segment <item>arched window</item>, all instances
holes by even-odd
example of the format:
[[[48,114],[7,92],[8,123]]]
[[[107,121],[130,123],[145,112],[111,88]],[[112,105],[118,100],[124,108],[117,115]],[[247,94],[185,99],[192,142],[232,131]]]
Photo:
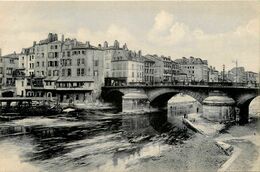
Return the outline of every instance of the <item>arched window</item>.
[[[48,98],[52,97],[52,93],[50,92],[48,92],[47,95],[47,97],[50,97]]]

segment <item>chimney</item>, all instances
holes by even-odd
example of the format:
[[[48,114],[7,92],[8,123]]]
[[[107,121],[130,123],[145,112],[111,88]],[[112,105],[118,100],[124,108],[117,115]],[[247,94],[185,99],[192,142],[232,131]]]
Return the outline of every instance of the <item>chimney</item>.
[[[89,48],[90,48],[90,42],[88,41],[86,41],[86,47]]]
[[[141,57],[142,53],[140,49],[138,52],[138,57]]]
[[[37,45],[36,44],[36,41],[33,41],[33,46]]]
[[[60,41],[64,42],[64,34],[62,34],[62,40]]]
[[[119,47],[119,43],[116,39],[114,42],[114,48],[118,49]]]
[[[76,47],[77,45],[77,40],[75,39],[73,39],[73,46]]]
[[[101,50],[102,47],[101,44],[98,44],[98,46]]]
[[[54,36],[54,40],[52,41],[58,41],[58,36],[55,32]]]
[[[0,47],[0,58],[2,55],[2,51]]]
[[[52,33],[49,33],[48,36],[48,42],[52,42]]]
[[[125,50],[128,50],[126,43],[123,45],[123,49]]]
[[[108,48],[108,42],[106,40],[104,43],[104,48]]]

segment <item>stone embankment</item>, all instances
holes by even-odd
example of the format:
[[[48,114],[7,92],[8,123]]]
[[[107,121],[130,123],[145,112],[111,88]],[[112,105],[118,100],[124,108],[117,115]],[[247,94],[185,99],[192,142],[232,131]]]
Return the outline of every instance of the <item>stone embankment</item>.
[[[200,134],[211,138],[214,140],[216,145],[228,156],[230,156],[228,160],[219,167],[218,171],[231,171],[235,170],[244,171],[260,171],[259,163],[260,165],[260,144],[259,127],[259,118],[255,119],[250,123],[244,126],[236,126],[236,125],[225,128],[226,126],[223,124],[215,123],[204,119],[198,114],[189,114],[189,116],[187,119],[183,119],[184,124],[185,124],[190,128]]]

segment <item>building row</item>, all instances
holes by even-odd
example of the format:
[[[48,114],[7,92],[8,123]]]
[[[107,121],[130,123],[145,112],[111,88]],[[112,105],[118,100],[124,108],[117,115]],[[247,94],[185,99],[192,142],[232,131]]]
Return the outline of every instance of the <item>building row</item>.
[[[34,41],[31,47],[25,48],[19,53],[13,53],[8,55],[2,56],[0,50],[0,87],[15,87],[17,96],[42,97],[61,102],[86,102],[95,100],[101,95],[101,86],[108,85],[114,86],[119,85],[126,85],[134,83],[153,84],[165,82],[170,82],[172,83],[181,82],[185,83],[190,82],[217,82],[221,81],[221,74],[214,67],[208,66],[208,62],[199,58],[190,57],[188,58],[184,57],[179,59],[173,60],[169,57],[148,54],[144,56],[141,51],[136,52],[129,50],[125,43],[122,47],[117,40],[110,47],[106,41],[102,45],[94,46],[87,41],[83,43],[74,39],[64,38],[64,36],[59,40],[57,34],[49,33],[47,38],[38,42]],[[235,71],[232,69],[225,78],[231,78],[235,72],[238,82],[250,82],[254,83],[257,77],[256,73],[250,72],[243,69]],[[243,72],[243,80],[237,77]],[[233,83],[235,79],[231,79]]]

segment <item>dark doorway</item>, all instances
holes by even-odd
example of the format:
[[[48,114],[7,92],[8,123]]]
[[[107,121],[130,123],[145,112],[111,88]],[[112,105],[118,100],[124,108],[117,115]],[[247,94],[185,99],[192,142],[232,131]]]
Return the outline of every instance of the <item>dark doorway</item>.
[[[14,96],[14,92],[10,91],[6,91],[8,92],[3,92],[2,95],[2,97],[13,97]]]

